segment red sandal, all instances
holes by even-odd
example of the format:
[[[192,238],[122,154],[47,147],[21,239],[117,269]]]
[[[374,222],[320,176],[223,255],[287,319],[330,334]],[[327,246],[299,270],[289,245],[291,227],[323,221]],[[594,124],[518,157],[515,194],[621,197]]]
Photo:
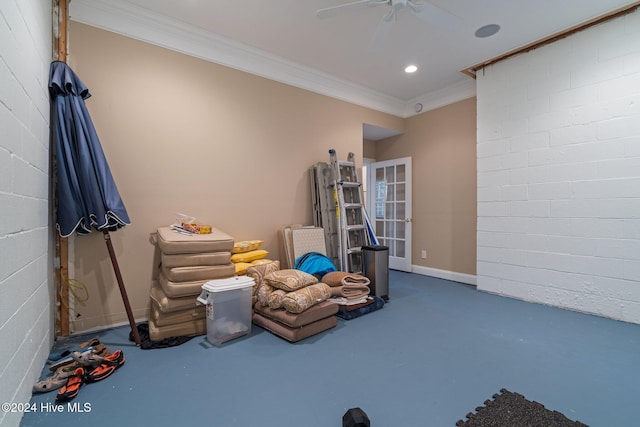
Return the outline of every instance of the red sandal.
[[[86,374],[85,379],[86,383],[91,383],[103,380],[109,376],[124,364],[125,360],[124,353],[120,350],[116,350],[110,355],[105,357],[99,365]]]
[[[59,391],[56,397],[56,403],[63,403],[71,400],[77,396],[81,387],[84,382],[85,375],[85,371],[83,367],[78,367],[71,376],[69,376],[66,383]]]

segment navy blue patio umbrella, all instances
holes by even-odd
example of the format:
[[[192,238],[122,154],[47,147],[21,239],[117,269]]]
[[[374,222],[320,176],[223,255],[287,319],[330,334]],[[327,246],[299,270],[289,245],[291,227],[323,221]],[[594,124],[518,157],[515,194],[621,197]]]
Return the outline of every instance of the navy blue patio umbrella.
[[[87,234],[95,230],[102,232],[106,243],[135,340],[139,346],[140,340],[109,233],[130,224],[130,220],[113,178],[94,126],[84,101],[91,96],[89,90],[68,65],[60,61],[53,61],[50,66],[49,89],[51,104],[52,121],[51,125],[53,141],[55,147],[56,191],[56,227],[61,237],[67,237],[74,233],[81,235]]]

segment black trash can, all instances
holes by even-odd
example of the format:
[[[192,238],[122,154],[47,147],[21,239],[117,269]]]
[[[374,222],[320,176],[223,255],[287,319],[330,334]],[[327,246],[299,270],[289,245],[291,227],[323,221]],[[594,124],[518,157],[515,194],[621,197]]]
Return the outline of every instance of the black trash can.
[[[381,245],[362,246],[363,262],[363,270],[364,274],[371,282],[369,286],[372,295],[380,297],[385,301],[389,301],[389,292],[388,288],[389,276],[389,247]]]

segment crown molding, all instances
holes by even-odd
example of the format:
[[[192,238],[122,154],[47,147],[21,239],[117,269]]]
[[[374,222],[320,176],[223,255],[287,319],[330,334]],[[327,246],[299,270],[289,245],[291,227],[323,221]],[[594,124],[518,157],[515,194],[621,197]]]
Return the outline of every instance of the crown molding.
[[[70,4],[70,20],[92,26],[195,57],[286,84],[378,111],[405,118],[416,114],[414,106],[419,102],[423,104],[422,112],[470,97],[475,95],[475,81],[463,82],[419,97],[407,102],[333,76],[238,42],[161,15],[120,0],[72,0]],[[473,94],[469,95],[469,85],[473,83]]]
[[[407,117],[435,109],[460,101],[476,96],[476,80],[471,78],[465,78],[465,79],[441,89],[427,93],[408,101],[405,110],[403,117]],[[422,104],[422,108],[418,113],[415,108],[417,104]]]

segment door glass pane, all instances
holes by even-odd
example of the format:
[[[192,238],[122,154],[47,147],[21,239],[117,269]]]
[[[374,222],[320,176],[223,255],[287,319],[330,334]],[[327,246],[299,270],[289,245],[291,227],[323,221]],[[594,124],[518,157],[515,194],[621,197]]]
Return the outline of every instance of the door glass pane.
[[[404,183],[400,184],[397,184],[395,185],[396,189],[396,200],[400,201],[404,201],[406,200],[405,185]]]
[[[396,208],[395,211],[395,215],[394,219],[404,219],[406,218],[406,214],[405,203],[403,202],[399,202],[395,204]]]
[[[403,164],[396,166],[396,182],[404,182],[406,181],[405,172],[405,165]]]
[[[388,184],[386,190],[386,201],[394,201],[395,199],[395,185],[393,184]]]
[[[376,236],[384,236],[384,221],[376,221],[376,233],[375,231]]]
[[[376,181],[384,181],[384,168],[376,168]]]
[[[385,219],[395,219],[393,207],[395,206],[391,203],[387,203],[389,204],[386,204],[385,213]]]
[[[386,221],[386,225],[385,236],[389,237],[393,237],[395,234],[395,222],[393,221]]]
[[[395,256],[396,251],[395,250],[395,245],[393,240],[386,240],[386,242],[385,246],[388,246],[389,250],[389,256]]]
[[[396,252],[395,250],[395,252],[397,257],[404,257],[405,255],[405,242],[401,240],[395,241]]]
[[[386,198],[386,193],[387,189],[385,181],[383,180],[377,180],[375,186],[375,191],[376,209],[375,213],[377,218],[384,218],[384,202]],[[381,170],[380,168],[376,170]]]
[[[403,221],[398,221],[396,224],[396,232],[395,237],[400,239],[404,239],[405,237],[405,232],[406,228],[405,224],[407,224]]]
[[[385,168],[386,170],[386,176],[387,182],[392,183],[396,181],[395,178],[395,167],[393,166],[389,166]]]
[[[384,205],[386,205],[382,202],[376,202],[376,206],[375,215],[376,218],[384,218]]]

